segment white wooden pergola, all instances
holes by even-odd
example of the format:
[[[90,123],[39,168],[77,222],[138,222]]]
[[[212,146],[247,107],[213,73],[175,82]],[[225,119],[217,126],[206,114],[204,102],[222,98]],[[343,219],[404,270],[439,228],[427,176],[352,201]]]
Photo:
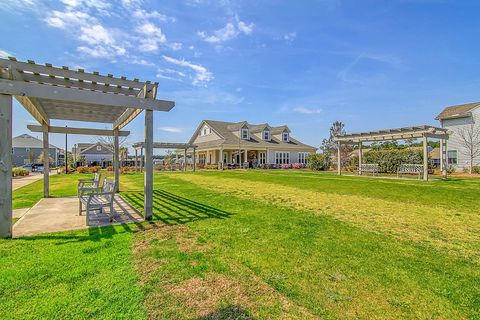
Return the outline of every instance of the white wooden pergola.
[[[422,139],[423,143],[423,179],[428,181],[428,138],[440,139],[440,165],[443,177],[446,177],[447,173],[446,169],[447,165],[446,149],[446,144],[449,137],[447,129],[426,125],[419,125],[421,126],[406,127],[373,131],[337,135],[334,139],[337,143],[337,165],[338,175],[342,175],[341,150],[341,144],[358,144],[359,150],[359,169],[361,175],[362,155],[362,144],[365,142],[372,142],[392,140],[417,139]]]
[[[49,133],[59,133],[114,136],[114,174],[118,191],[119,175],[119,136],[128,135],[129,131],[119,131],[143,111],[145,111],[145,156],[146,161],[144,179],[144,215],[147,220],[152,217],[153,189],[153,111],[170,111],[174,106],[174,101],[156,100],[158,83],[142,82],[137,79],[129,80],[124,77],[117,78],[110,74],[101,76],[98,72],[88,73],[82,69],[71,70],[67,67],[54,67],[50,64],[40,65],[33,61],[21,62],[12,57],[0,60],[0,228],[0,237],[12,237],[12,96],[39,122],[40,126],[29,126],[32,131],[43,133],[44,154],[48,154],[49,143],[48,141]],[[50,120],[74,120],[75,121],[107,123],[112,125],[112,130],[103,130],[87,128],[55,127],[50,125]],[[44,196],[49,197],[49,166],[48,157],[44,157]]]
[[[184,150],[184,158],[186,163],[187,153],[188,149],[193,149],[193,171],[196,172],[196,166],[195,151],[197,146],[193,144],[187,143],[182,143],[160,142],[153,142],[153,149],[169,149]],[[143,167],[145,162],[144,158],[144,154],[145,142],[137,142],[132,145],[135,151],[135,167],[140,169],[140,171],[143,171]],[[140,161],[136,161],[138,160],[138,154],[139,149],[140,151]],[[186,171],[186,164],[184,167],[184,171]]]

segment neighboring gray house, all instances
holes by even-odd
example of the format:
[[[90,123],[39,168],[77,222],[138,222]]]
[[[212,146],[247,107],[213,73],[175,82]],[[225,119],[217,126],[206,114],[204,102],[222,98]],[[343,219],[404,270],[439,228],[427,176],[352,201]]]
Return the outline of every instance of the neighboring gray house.
[[[72,150],[72,153],[76,159],[77,163],[81,163],[88,166],[97,166],[106,167],[112,165],[113,157],[113,150],[106,146],[98,142],[99,143],[81,143],[75,144]]]
[[[441,127],[449,129],[450,136],[447,142],[447,155],[449,164],[460,170],[470,166],[469,150],[465,146],[461,139],[462,131],[469,130],[473,127],[473,130],[480,130],[480,102],[451,106],[444,109],[436,118],[441,123]],[[473,166],[477,166],[480,165],[480,155],[474,158]],[[477,141],[477,148],[480,148],[480,141]]]
[[[32,136],[27,134],[23,134],[13,138],[12,141],[12,156],[13,166],[16,167],[22,166],[27,164],[38,163],[38,159],[43,151],[43,141]],[[52,160],[53,160],[52,165],[57,166],[59,162],[60,149],[50,144],[49,147],[49,154]]]
[[[286,125],[282,126],[274,127],[267,124],[252,125],[244,121],[238,123],[208,120],[204,120],[200,124],[190,140],[189,143],[196,145],[196,162],[203,164],[244,164],[248,162],[251,165],[300,163],[306,164],[308,155],[316,152],[316,148],[305,144],[293,138],[290,130]]]

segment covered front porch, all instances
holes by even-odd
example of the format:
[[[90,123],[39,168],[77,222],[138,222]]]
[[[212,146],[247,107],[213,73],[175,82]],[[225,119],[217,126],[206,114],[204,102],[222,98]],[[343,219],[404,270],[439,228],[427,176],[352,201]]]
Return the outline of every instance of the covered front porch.
[[[233,148],[212,148],[210,149],[196,150],[194,158],[196,159],[196,163],[200,165],[217,165],[222,168],[229,165],[247,167],[256,167],[260,165],[268,163],[268,150],[265,148],[261,149]]]

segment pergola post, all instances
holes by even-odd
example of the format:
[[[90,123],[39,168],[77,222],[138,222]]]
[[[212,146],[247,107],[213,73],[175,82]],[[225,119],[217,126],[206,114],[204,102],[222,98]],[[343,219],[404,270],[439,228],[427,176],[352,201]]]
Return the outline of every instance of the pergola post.
[[[44,198],[48,198],[49,196],[49,170],[50,172],[49,163],[49,136],[48,132],[49,130],[49,126],[46,122],[42,124],[43,132],[43,153],[44,157],[43,162],[44,167],[43,171],[44,177]],[[64,151],[67,153],[67,150]]]
[[[363,160],[362,147],[362,143],[360,140],[359,145],[359,155],[358,159],[359,165],[358,163],[359,168],[358,166],[358,171],[359,175],[362,175],[362,166]]]
[[[193,151],[193,172],[197,171],[196,170],[196,149],[194,146]]]
[[[10,238],[12,235],[12,96],[0,94],[0,176],[0,238]]]
[[[135,150],[135,157],[134,162],[135,168],[135,172],[138,172],[138,152],[137,148],[133,149]]]
[[[184,166],[183,171],[186,172],[187,168],[187,148],[185,148],[184,151]]]
[[[441,171],[442,175],[446,180],[447,176],[448,161],[447,154],[447,143],[446,139],[441,139],[440,142],[440,151]]]
[[[144,213],[145,219],[152,219],[153,203],[153,110],[145,110],[145,162],[144,185]]]
[[[337,171],[338,175],[340,175],[342,174],[341,167],[341,143],[339,140],[337,143]]]
[[[119,132],[118,128],[113,129],[114,137],[113,135],[114,141],[114,151],[113,160],[115,188],[116,188],[115,192],[119,191],[119,140]]]
[[[425,136],[423,138],[423,180],[428,180],[428,138],[429,137]]]

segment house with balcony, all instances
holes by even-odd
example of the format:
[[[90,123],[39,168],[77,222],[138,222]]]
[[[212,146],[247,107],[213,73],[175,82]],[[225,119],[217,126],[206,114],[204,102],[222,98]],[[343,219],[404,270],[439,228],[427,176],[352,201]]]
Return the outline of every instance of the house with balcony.
[[[317,148],[303,143],[293,137],[290,129],[286,125],[280,126],[271,126],[267,123],[261,124],[250,124],[246,121],[236,122],[229,122],[209,120],[203,120],[199,125],[188,143],[196,146],[195,153],[196,162],[200,164],[240,165],[244,166],[255,167],[262,165],[269,164],[279,165],[297,163],[307,164],[307,158],[309,154],[316,152]]]
[[[24,134],[17,136],[12,139],[12,165],[15,167],[23,166],[23,165],[39,163],[40,156],[43,152],[43,141],[28,134]],[[51,160],[51,165],[56,166],[64,159],[60,159],[60,155],[61,151],[58,147],[50,144],[49,147],[49,156]]]
[[[113,151],[110,147],[103,144],[99,142],[95,143],[81,143],[75,144],[72,149],[72,153],[76,162],[80,165],[91,166],[100,166],[104,168],[112,165],[113,161]]]

